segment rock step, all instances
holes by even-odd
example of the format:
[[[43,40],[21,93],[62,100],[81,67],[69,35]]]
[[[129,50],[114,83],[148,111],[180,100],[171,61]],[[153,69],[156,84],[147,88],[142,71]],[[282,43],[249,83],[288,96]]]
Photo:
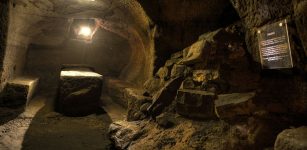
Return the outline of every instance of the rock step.
[[[218,117],[222,119],[227,118],[232,118],[236,116],[244,115],[248,115],[252,113],[253,111],[254,106],[252,102],[252,98],[256,95],[254,92],[249,92],[251,93],[238,93],[226,94],[218,95],[218,99],[216,100],[215,101],[215,111]]]

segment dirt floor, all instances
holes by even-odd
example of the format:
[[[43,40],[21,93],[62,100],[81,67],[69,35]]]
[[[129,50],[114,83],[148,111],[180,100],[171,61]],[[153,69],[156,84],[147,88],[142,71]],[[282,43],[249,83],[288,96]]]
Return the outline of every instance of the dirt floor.
[[[91,115],[84,117],[66,117],[53,111],[53,94],[48,94],[40,94],[30,101],[24,113],[22,108],[14,109],[0,108],[0,150],[7,150],[52,150],[96,150],[113,149],[107,133],[109,126],[111,122],[124,119],[125,110],[121,107],[111,102],[108,97],[104,97],[104,107],[96,114]]]

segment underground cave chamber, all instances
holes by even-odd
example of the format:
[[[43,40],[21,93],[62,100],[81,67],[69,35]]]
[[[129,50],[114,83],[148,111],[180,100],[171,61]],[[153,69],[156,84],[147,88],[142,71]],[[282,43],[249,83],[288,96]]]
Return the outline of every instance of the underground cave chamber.
[[[0,2],[0,125],[0,149],[23,149],[27,150],[46,149],[78,149],[82,150],[103,149],[129,149],[133,150],[168,149],[180,150],[193,149],[225,150],[250,149],[298,150],[307,149],[307,103],[306,90],[307,4],[307,0],[189,0],[158,0],[154,1],[138,0],[6,0]]]

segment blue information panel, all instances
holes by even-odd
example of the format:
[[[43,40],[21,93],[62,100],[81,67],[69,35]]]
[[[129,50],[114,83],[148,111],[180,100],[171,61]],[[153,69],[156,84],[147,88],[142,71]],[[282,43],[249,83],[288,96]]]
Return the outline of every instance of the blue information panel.
[[[258,29],[258,34],[257,32],[258,37],[259,47],[261,62],[263,69],[274,69],[289,68],[293,68],[293,63],[292,59],[291,48],[289,40],[288,28],[287,24],[287,20],[283,20],[272,24],[266,25]]]

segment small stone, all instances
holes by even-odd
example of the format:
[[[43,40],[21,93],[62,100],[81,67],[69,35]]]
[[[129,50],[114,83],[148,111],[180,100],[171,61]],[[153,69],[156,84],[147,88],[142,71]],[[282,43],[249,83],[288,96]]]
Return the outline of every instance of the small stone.
[[[134,113],[133,116],[134,120],[133,118],[134,121],[141,120],[145,119],[146,117],[146,115],[139,111],[138,111]],[[130,118],[129,121],[131,120],[132,121]]]
[[[62,116],[60,113],[54,112],[50,112],[44,116],[47,118],[58,118]]]
[[[152,101],[151,97],[146,97],[142,95],[142,90],[131,88],[126,88],[124,91],[124,98],[128,101],[127,116],[127,120],[130,121],[134,121],[144,119],[146,116],[140,109],[142,105],[147,103],[151,103]]]
[[[211,80],[215,80],[219,78],[219,72],[215,70],[194,70],[193,73],[193,80],[199,82],[206,82]]]
[[[190,48],[190,47],[191,46],[187,47],[183,50],[183,58],[186,58],[189,52]]]
[[[192,78],[187,78],[182,82],[181,89],[194,89],[195,87],[195,86],[194,82]]]
[[[153,95],[162,88],[164,84],[164,80],[162,80],[159,78],[151,78],[145,82],[143,86],[144,86],[145,90],[151,95]]]
[[[164,128],[171,128],[174,124],[171,120],[172,115],[168,113],[164,113],[156,117],[156,121],[158,124],[160,126]]]
[[[179,61],[183,59],[182,58],[178,58],[176,59],[170,59],[166,61],[165,66],[166,67],[171,68],[173,65],[179,63],[177,62],[181,62]]]
[[[179,51],[175,53],[174,52],[171,56],[171,59],[175,59],[183,57],[183,51]]]
[[[193,75],[193,68],[191,67],[186,66],[184,73],[184,77],[188,77]]]
[[[143,96],[150,97],[151,96],[146,90],[143,94]]]
[[[207,90],[208,92],[217,93],[218,90],[216,86],[212,86],[211,84],[211,86],[207,88]]]
[[[169,78],[169,73],[170,75],[168,68],[166,67],[161,67],[156,74],[156,76],[160,78],[161,79],[165,80]]]
[[[186,67],[185,65],[179,65],[175,64],[172,69],[171,72],[171,78],[181,77],[184,76]]]

